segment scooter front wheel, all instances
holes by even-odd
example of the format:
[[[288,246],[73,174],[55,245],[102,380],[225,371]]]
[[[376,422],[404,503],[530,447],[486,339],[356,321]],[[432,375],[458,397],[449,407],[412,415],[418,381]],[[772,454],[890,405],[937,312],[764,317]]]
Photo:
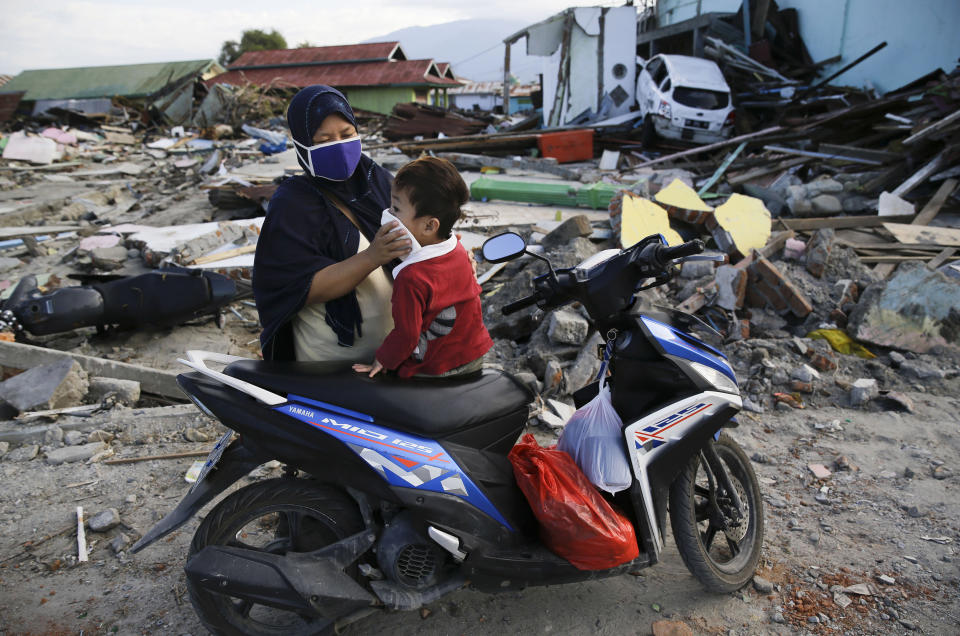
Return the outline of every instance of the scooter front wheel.
[[[190,547],[190,557],[210,545],[232,546],[279,554],[290,552],[307,552],[321,548],[362,530],[363,523],[355,503],[339,490],[297,479],[281,478],[254,483],[233,493],[218,504],[207,516],[197,529]],[[314,616],[305,616],[221,594],[193,585],[188,577],[187,585],[191,602],[204,625],[212,634],[246,636],[319,636],[334,633],[334,622]]]
[[[713,446],[742,504],[742,518],[737,520],[732,499],[724,494],[720,480],[711,471],[699,453],[693,457],[671,486],[670,497],[670,515],[673,534],[680,553],[688,569],[707,589],[717,592],[729,592],[739,589],[750,581],[760,557],[764,532],[763,507],[758,482],[749,460],[742,448],[725,433]]]

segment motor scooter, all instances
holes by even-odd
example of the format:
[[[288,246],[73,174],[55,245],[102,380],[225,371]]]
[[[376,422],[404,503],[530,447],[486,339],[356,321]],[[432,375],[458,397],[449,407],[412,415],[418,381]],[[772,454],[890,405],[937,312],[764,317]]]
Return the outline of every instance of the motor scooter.
[[[622,440],[634,473],[631,486],[615,495],[603,494],[633,523],[640,553],[637,559],[606,570],[580,570],[542,545],[532,509],[516,483],[508,455],[528,421],[532,392],[508,373],[488,368],[466,377],[398,379],[387,374],[372,378],[353,372],[348,364],[320,362],[268,362],[192,350],[182,362],[194,370],[178,376],[178,384],[201,411],[230,429],[215,446],[190,491],[175,508],[132,547],[136,553],[177,529],[234,483],[267,461],[279,460],[285,475],[248,484],[225,497],[206,515],[192,539],[185,567],[189,596],[204,626],[218,634],[329,634],[375,611],[416,609],[466,585],[489,592],[615,576],[657,563],[664,549],[668,516],[675,542],[688,569],[710,590],[729,592],[745,585],[753,576],[763,541],[763,511],[759,486],[747,456],[725,431],[735,427],[741,399],[734,373],[720,349],[720,335],[695,317],[667,308],[640,309],[637,292],[668,282],[682,260],[705,258],[700,240],[669,247],[661,235],[650,236],[628,249],[603,251],[573,268],[557,270],[513,232],[490,238],[482,248],[484,259],[495,264],[529,254],[547,262],[548,272],[533,280],[534,293],[503,308],[505,314],[536,305],[545,311],[579,301],[605,338],[612,403],[624,423]],[[574,394],[579,407],[598,393],[597,381]],[[226,364],[220,372],[207,363]]]

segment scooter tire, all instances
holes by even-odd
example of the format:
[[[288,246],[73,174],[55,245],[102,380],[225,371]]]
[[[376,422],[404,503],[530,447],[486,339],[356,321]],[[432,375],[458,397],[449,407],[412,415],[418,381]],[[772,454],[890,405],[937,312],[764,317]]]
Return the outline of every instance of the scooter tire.
[[[254,483],[231,494],[214,507],[197,529],[191,544],[188,558],[209,545],[223,545],[234,539],[248,524],[267,515],[293,511],[317,522],[311,525],[312,538],[320,540],[298,549],[315,549],[361,531],[364,525],[356,503],[339,489],[305,480],[285,477]],[[290,619],[303,623],[294,629],[289,626],[268,626],[253,620],[249,609],[243,614],[236,600],[194,585],[187,579],[187,586],[190,599],[201,622],[213,634],[228,636],[272,636],[281,634],[295,636],[323,636],[334,633],[334,621],[313,619],[290,614]],[[290,517],[277,520],[278,535]]]
[[[707,590],[720,593],[728,593],[741,588],[751,580],[760,557],[764,532],[763,507],[759,485],[749,459],[740,446],[726,434],[722,434],[714,444],[714,448],[735,484],[738,494],[747,506],[747,525],[741,540],[732,542],[739,547],[735,554],[730,544],[731,540],[721,528],[710,533],[711,522],[707,520],[707,531],[701,533],[704,511],[703,485],[698,486],[696,480],[701,468],[701,455],[696,453],[672,485],[670,492],[670,519],[674,538],[681,556],[688,569]],[[727,539],[727,545],[712,546],[715,538]],[[719,555],[731,554],[729,560],[718,559]],[[698,521],[698,502],[701,519]]]

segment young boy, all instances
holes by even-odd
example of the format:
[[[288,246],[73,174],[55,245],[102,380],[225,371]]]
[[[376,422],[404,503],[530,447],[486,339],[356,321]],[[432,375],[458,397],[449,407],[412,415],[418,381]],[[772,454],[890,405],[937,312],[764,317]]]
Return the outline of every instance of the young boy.
[[[399,377],[459,375],[481,370],[483,355],[494,345],[483,323],[479,296],[480,290],[467,252],[451,232],[452,225],[463,216],[460,207],[470,199],[467,186],[450,161],[426,156],[402,167],[396,175],[392,189],[392,213],[406,228],[419,245],[393,271],[392,312],[395,326],[378,349],[372,365],[354,364],[354,370],[374,376],[384,369],[395,370]]]

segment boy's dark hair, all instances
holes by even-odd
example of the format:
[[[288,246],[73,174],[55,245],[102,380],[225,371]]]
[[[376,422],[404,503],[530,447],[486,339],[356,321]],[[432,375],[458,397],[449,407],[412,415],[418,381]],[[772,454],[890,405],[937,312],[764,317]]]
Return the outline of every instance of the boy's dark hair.
[[[397,172],[393,184],[394,189],[404,191],[416,211],[415,217],[432,216],[439,220],[438,236],[448,240],[453,225],[464,216],[460,208],[469,200],[469,191],[460,174],[449,160],[426,156],[408,163]]]

